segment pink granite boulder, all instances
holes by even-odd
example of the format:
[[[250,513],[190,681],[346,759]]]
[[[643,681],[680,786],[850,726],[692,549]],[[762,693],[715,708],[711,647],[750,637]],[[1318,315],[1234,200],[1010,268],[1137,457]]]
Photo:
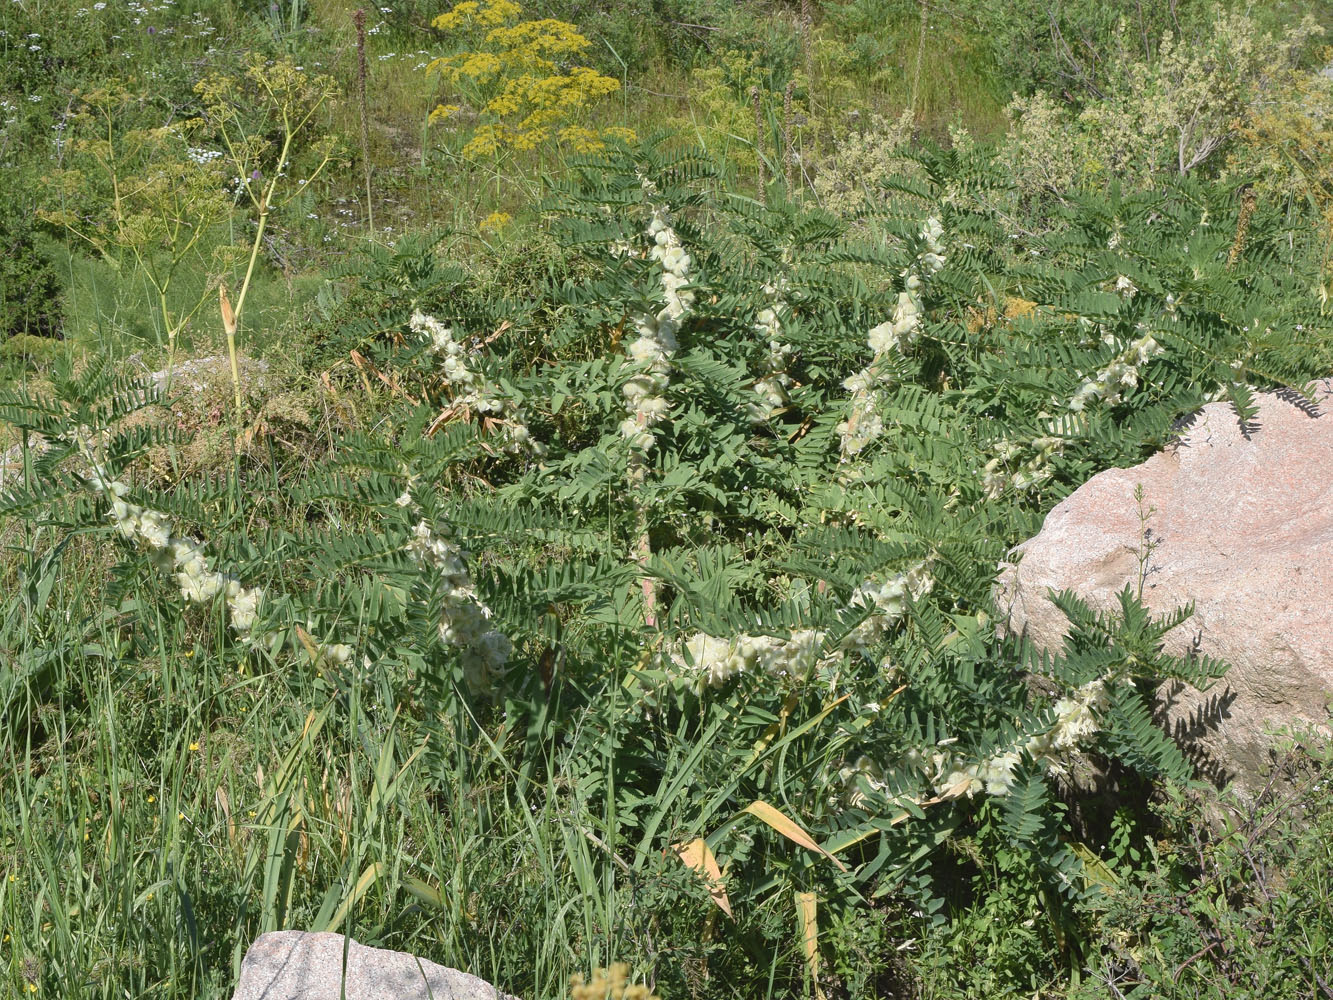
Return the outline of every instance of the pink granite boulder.
[[[405,953],[366,947],[339,934],[284,931],[263,934],[252,944],[243,961],[240,978],[232,1000],[515,1000],[484,980]]]
[[[1242,791],[1259,788],[1273,728],[1289,726],[1328,737],[1333,683],[1333,378],[1312,385],[1316,405],[1293,393],[1258,394],[1259,413],[1243,429],[1230,403],[1209,403],[1182,431],[1178,442],[1134,468],[1108,470],[1092,478],[1050,512],[1040,532],[1015,549],[1016,564],[1003,567],[996,589],[997,605],[1009,629],[1026,635],[1042,648],[1058,650],[1067,631],[1066,617],[1048,600],[1048,590],[1072,589],[1098,610],[1116,610],[1116,592],[1138,580],[1144,540],[1135,490],[1141,485],[1151,546],[1143,588],[1144,603],[1159,614],[1193,601],[1196,615],[1168,637],[1167,651],[1182,656],[1192,649],[1231,662],[1231,671],[1204,695],[1177,684],[1159,690],[1161,719],[1216,782],[1234,778]]]

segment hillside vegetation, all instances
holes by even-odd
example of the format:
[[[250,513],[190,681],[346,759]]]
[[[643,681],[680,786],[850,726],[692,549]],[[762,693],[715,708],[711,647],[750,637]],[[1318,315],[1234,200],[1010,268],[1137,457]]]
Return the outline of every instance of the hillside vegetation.
[[[1114,616],[1059,594],[1072,634],[1060,656],[1044,656],[1001,632],[990,592],[1006,553],[1091,475],[1153,455],[1204,402],[1227,399],[1243,421],[1260,389],[1296,390],[1333,373],[1333,107],[1333,13],[1295,2],[1219,3],[606,0],[399,2],[359,11],[324,0],[15,0],[0,11],[0,413],[6,457],[0,471],[0,992],[12,997],[228,998],[248,943],[271,929],[334,930],[470,971],[523,998],[1256,997],[1329,997],[1333,803],[1327,750],[1296,732],[1275,749],[1270,792],[1246,802],[1198,782],[1188,755],[1154,724],[1152,691],[1168,677],[1205,687],[1228,665],[1161,652],[1190,609],[1155,618],[1129,578]]]

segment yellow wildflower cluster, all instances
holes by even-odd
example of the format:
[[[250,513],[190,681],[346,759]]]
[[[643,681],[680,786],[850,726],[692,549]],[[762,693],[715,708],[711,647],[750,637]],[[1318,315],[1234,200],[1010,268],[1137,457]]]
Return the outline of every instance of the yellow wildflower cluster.
[[[658,996],[650,991],[646,985],[629,983],[629,966],[624,963],[613,963],[609,969],[596,969],[590,980],[586,981],[580,973],[571,977],[571,1000],[661,1000]]]
[[[473,0],[466,0],[456,5],[450,12],[437,16],[432,23],[435,28],[446,31],[464,27],[480,26],[489,27],[500,25],[518,16],[522,9],[510,0],[484,0],[480,3]]]
[[[466,0],[432,22],[437,29],[470,33],[467,49],[433,60],[426,69],[454,88],[467,103],[440,103],[429,116],[433,123],[455,118],[467,107],[478,107],[482,121],[462,150],[465,156],[491,155],[503,149],[531,150],[553,141],[582,153],[600,149],[607,139],[633,139],[633,132],[619,128],[596,130],[577,121],[593,103],[620,88],[619,82],[588,67],[567,64],[591,45],[572,23],[551,19],[516,21],[522,9],[510,0]]]

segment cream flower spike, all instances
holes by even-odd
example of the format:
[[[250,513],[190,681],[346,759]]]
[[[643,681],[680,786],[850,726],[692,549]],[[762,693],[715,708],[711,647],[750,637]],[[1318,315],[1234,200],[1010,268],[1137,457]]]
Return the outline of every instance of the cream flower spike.
[[[638,369],[621,387],[628,414],[618,428],[634,454],[642,458],[650,452],[655,440],[650,428],[670,418],[670,406],[665,394],[672,368],[671,359],[678,346],[676,332],[695,302],[694,292],[688,289],[693,262],[672,225],[670,215],[665,205],[652,204],[652,217],[645,232],[649,244],[648,257],[663,266],[660,278],[664,307],[654,313],[646,313],[633,320],[637,338],[628,345],[629,358]],[[650,199],[657,190],[647,179],[640,179],[645,193]]]
[[[224,594],[231,629],[241,638],[248,639],[258,619],[264,593],[260,587],[246,588],[237,578],[214,569],[201,541],[174,533],[174,523],[170,515],[128,502],[124,498],[129,492],[126,484],[112,478],[97,454],[95,444],[86,430],[76,434],[81,453],[88,465],[94,490],[111,497],[110,516],[117,531],[128,540],[143,543],[150,551],[154,564],[173,578],[187,602],[204,603]]]
[[[488,628],[492,613],[476,592],[466,565],[466,553],[453,542],[437,534],[424,519],[415,525],[406,547],[408,553],[420,564],[439,571],[444,591],[438,633],[442,642],[459,650],[466,684],[474,695],[490,693],[501,676],[513,648],[512,643],[504,633]],[[406,497],[408,502],[398,505],[416,509],[409,484],[399,501]]]
[[[487,381],[485,376],[469,365],[469,351],[465,344],[455,336],[453,329],[418,310],[410,318],[409,325],[412,330],[429,341],[429,350],[440,359],[441,374],[455,392],[454,404],[476,413],[490,416],[500,425],[504,451],[511,454],[526,453],[539,458],[546,453],[545,447],[530,435],[524,408]]]
[[[867,344],[873,356],[868,367],[844,380],[844,386],[852,395],[847,418],[837,426],[843,462],[847,461],[876,440],[883,432],[883,422],[877,415],[882,403],[882,391],[890,382],[888,359],[895,355],[905,354],[919,338],[923,316],[919,294],[927,281],[944,266],[943,228],[940,220],[932,216],[925,221],[919,235],[925,248],[902,273],[905,289],[899,294],[889,319],[871,329],[867,336]]]

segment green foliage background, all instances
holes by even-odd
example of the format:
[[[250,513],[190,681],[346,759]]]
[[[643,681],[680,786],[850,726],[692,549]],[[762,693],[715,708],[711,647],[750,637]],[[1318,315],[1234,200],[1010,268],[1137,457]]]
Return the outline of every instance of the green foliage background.
[[[1167,676],[1205,685],[1226,665],[1163,656],[1160,640],[1190,609],[1153,619],[1127,583],[1119,615],[1094,615],[1071,594],[1059,595],[1073,635],[1054,659],[997,634],[991,591],[999,564],[1057,502],[1102,469],[1141,462],[1206,401],[1227,399],[1244,420],[1259,389],[1301,389],[1333,368],[1325,287],[1328,241],[1315,196],[1252,191],[1244,166],[1035,192],[1016,183],[1004,146],[958,128],[998,116],[1004,93],[1060,79],[1060,56],[1040,48],[1027,76],[1005,62],[1014,25],[981,2],[934,21],[915,5],[859,2],[799,7],[550,5],[525,13],[569,18],[606,44],[595,65],[626,83],[603,124],[633,119],[641,141],[596,153],[465,164],[420,126],[428,107],[410,44],[437,11],[403,5],[372,20],[374,137],[359,151],[354,62],[325,43],[341,12],[315,5],[105,11],[105,23],[52,4],[6,10],[6,161],[37,174],[64,166],[51,109],[108,76],[142,88],[126,127],[190,112],[194,79],[256,51],[334,73],[348,97],[317,124],[372,164],[373,234],[359,170],[336,172],[274,219],[245,347],[268,365],[235,415],[228,382],[152,385],[140,376],[163,362],[140,283],[30,230],[24,209],[0,215],[17,239],[5,315],[25,315],[65,263],[62,349],[32,352],[17,338],[0,414],[8,430],[0,623],[0,978],[14,995],[227,997],[248,942],[274,928],[334,929],[472,971],[523,997],[563,997],[569,975],[622,960],[664,997],[1154,995],[1313,995],[1328,979],[1327,854],[1316,835],[1331,814],[1319,750],[1280,760],[1288,785],[1244,810],[1201,797],[1185,755],[1151,723],[1151,691]],[[779,678],[758,671],[709,687],[674,653],[689,635],[782,637],[816,628],[829,655],[868,617],[852,595],[923,565],[932,580],[868,647]],[[677,333],[662,423],[646,460],[632,457],[620,429],[636,319],[662,307],[662,272],[644,233],[664,205],[689,257],[693,305]],[[115,532],[86,460],[91,434],[129,501],[163,512],[225,572],[267,594],[250,640],[229,629],[225,601],[190,605],[150,551]],[[941,221],[945,264],[921,289],[921,337],[891,357],[876,411],[885,431],[857,456],[840,454],[848,378],[871,362],[867,333],[890,317],[921,257],[925,219]],[[439,628],[456,583],[412,549],[418,523],[465,551],[468,580],[514,648],[506,673],[480,688]],[[1104,825],[1030,742],[1060,723],[1060,701],[1101,680],[1107,696],[1084,750],[1122,789]],[[835,171],[848,112],[897,114],[916,105],[915,135],[860,181],[860,209],[839,215],[818,205],[814,174]],[[503,426],[468,409],[410,320],[420,310],[453,328],[469,367],[521,413],[544,454],[507,451]],[[748,414],[771,347],[757,329],[778,288],[789,401],[757,424]],[[1160,347],[1118,398],[1070,409],[1083,384],[1147,333]],[[948,791],[945,766],[980,765],[1013,747],[1017,762],[1003,791]],[[701,838],[724,871],[730,917],[676,851]],[[1111,44],[1110,8],[1073,7],[1067,31]],[[816,970],[803,950],[796,898],[817,898]],[[237,213],[219,226],[218,245],[244,245],[251,221]],[[818,850],[762,820],[758,801],[798,824]],[[186,339],[202,355],[221,333],[200,319]],[[950,63],[930,39],[966,38]]]

